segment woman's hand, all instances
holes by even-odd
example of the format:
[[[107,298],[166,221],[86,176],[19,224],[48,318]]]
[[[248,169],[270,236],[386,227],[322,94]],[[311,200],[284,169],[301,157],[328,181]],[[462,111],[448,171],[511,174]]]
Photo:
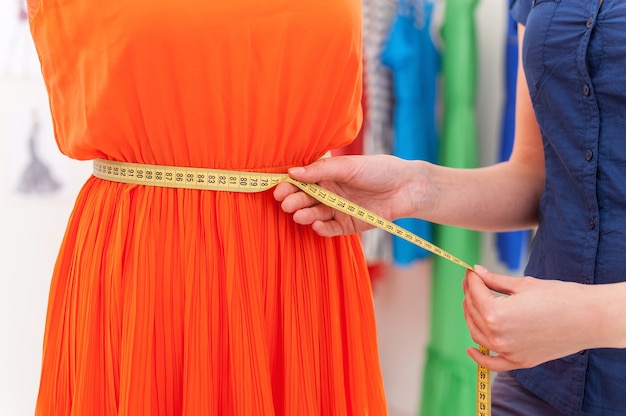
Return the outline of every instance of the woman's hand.
[[[478,363],[494,371],[502,371],[520,368],[528,368],[590,348],[608,347],[619,341],[608,325],[615,322],[619,317],[610,315],[617,314],[604,306],[612,299],[610,293],[624,288],[613,285],[588,285],[552,280],[542,280],[531,277],[511,277],[492,273],[477,265],[474,272],[467,270],[463,285],[466,298],[463,304],[465,317],[472,337],[475,342],[488,348],[497,355],[485,356],[473,348],[468,350],[469,355]],[[501,296],[493,294],[491,289],[506,295]]]
[[[289,174],[292,178],[300,181],[317,184],[389,220],[410,215],[413,209],[412,190],[419,182],[419,164],[424,162],[411,162],[387,155],[377,155],[375,156],[344,156],[321,159],[308,166],[289,169]],[[283,183],[277,186],[274,192],[275,199],[282,202],[281,207],[285,212],[292,213],[295,222],[305,225],[310,225],[321,236],[331,236],[356,233],[371,228],[369,224],[358,220],[320,203],[291,184]]]

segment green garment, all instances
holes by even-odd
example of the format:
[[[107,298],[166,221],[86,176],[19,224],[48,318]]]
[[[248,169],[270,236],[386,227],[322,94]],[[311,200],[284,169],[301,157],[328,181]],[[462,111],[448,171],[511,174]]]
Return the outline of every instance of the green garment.
[[[467,348],[475,345],[471,339],[464,318],[462,306],[463,297],[462,282],[465,270],[461,267],[437,256],[434,260],[433,280],[431,290],[430,338],[424,373],[420,416],[460,416],[476,414],[476,383],[477,365],[466,353]],[[443,52],[443,97],[444,109],[439,164],[459,168],[477,167],[477,153],[476,122],[474,108],[476,92],[476,47],[474,21],[474,12],[477,2],[473,0],[446,0],[443,28],[442,26]],[[454,227],[437,226],[435,230],[435,244],[469,264],[477,264],[480,258],[480,235],[476,232]]]

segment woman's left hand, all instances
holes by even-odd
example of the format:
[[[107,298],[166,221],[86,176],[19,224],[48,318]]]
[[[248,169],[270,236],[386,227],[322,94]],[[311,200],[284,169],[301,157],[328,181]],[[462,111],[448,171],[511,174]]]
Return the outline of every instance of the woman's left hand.
[[[503,371],[520,368],[528,368],[593,347],[597,340],[595,329],[598,325],[598,319],[585,307],[599,301],[588,289],[593,286],[553,280],[542,280],[531,277],[512,277],[493,273],[480,266],[475,266],[475,272],[468,270],[463,283],[465,298],[463,304],[465,317],[473,340],[491,350],[495,355],[485,356],[476,348],[468,349],[468,353],[477,363],[495,371]],[[506,296],[494,294],[493,290]]]

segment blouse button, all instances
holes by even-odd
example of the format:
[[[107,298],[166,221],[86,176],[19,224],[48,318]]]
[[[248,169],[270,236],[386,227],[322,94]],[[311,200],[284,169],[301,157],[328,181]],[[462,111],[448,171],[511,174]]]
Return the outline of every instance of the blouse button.
[[[591,149],[587,149],[585,152],[585,159],[588,161],[592,160],[593,156],[593,151]]]
[[[589,225],[588,223],[589,229],[594,229],[596,226],[596,222],[595,218],[592,217],[589,221]]]
[[[593,25],[594,18],[593,17],[589,17],[586,22],[586,26],[587,28],[591,28]]]
[[[587,96],[590,94],[590,88],[588,84],[584,84],[583,89],[583,93],[586,97]]]

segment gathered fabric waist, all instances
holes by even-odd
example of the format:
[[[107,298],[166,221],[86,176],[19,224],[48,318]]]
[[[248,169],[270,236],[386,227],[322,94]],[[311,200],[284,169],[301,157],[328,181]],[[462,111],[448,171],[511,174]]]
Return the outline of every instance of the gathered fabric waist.
[[[356,204],[315,184],[302,182],[292,179],[287,173],[266,173],[169,166],[151,165],[95,159],[93,172],[96,177],[107,180],[125,183],[176,188],[252,193],[268,190],[282,182],[291,183],[321,203],[406,240],[467,269],[472,269],[470,265],[424,239],[388,220]]]

